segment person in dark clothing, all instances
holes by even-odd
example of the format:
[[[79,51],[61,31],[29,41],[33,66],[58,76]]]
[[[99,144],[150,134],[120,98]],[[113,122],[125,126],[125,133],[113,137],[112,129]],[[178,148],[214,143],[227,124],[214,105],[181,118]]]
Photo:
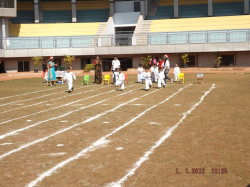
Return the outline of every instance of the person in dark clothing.
[[[48,81],[47,78],[47,73],[45,72],[48,72],[48,68],[47,63],[45,57],[42,64],[43,70],[43,79],[44,79],[43,83],[46,83]]]

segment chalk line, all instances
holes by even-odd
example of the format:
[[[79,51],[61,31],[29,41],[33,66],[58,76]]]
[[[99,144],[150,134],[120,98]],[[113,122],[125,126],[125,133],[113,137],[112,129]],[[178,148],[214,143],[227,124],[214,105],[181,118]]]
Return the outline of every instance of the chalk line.
[[[169,100],[171,98],[177,94],[190,85],[188,85],[183,88],[179,89],[180,90],[176,92],[163,101],[147,109],[131,120],[123,125],[115,129],[114,131],[99,139],[93,143],[88,147],[84,149],[76,155],[62,162],[61,162],[49,170],[40,175],[40,176],[26,186],[28,187],[32,187],[36,186],[38,182],[40,182],[46,177],[51,176],[54,172],[60,168],[61,168],[70,162],[75,160],[82,156],[88,152],[92,149],[98,146],[100,146],[103,141],[106,140],[106,139],[127,126],[134,121],[142,116],[149,111],[165,101]],[[132,100],[130,101],[135,101],[142,97],[144,97],[150,94],[154,93],[159,90],[154,90],[156,91],[151,92],[140,97]],[[115,109],[116,108],[112,109],[114,111]],[[129,103],[131,102],[127,102],[127,104]]]
[[[28,98],[30,99],[18,100],[16,101],[3,104],[0,105],[1,106],[11,105],[21,102],[29,101],[32,100],[45,97],[57,94],[63,93],[66,91],[62,91],[60,92],[52,93],[44,95],[38,97]],[[76,88],[75,90],[81,89],[85,87],[78,87],[80,88]],[[90,87],[89,85],[88,87]],[[65,88],[64,86],[63,88]],[[72,93],[71,95],[73,95]]]
[[[130,176],[134,175],[135,171],[142,165],[142,163],[149,159],[149,156],[153,153],[155,149],[161,145],[168,137],[172,135],[172,133],[183,121],[187,116],[189,114],[201,103],[202,103],[205,97],[215,88],[215,84],[213,84],[211,88],[201,97],[199,102],[192,106],[191,109],[186,112],[183,113],[183,117],[172,127],[167,131],[165,135],[160,138],[147,152],[146,151],[143,157],[142,157],[134,164],[132,164],[136,166],[128,172],[125,176],[118,181],[112,183],[106,186],[110,187],[118,187],[127,180]]]
[[[119,105],[113,109],[107,111],[103,113],[97,115],[93,117],[91,117],[84,121],[80,123],[72,125],[72,126],[65,128],[52,134],[48,136],[34,141],[30,143],[25,144],[16,149],[13,150],[6,153],[2,155],[0,155],[0,159],[4,158],[5,157],[10,155],[23,149],[33,145],[46,140],[52,137],[67,131],[80,125],[82,125],[86,123],[94,120],[106,114],[127,104],[128,103],[133,102],[132,100],[130,101]],[[120,96],[124,95],[133,91],[133,90],[126,92],[119,95]],[[99,104],[100,102],[93,104],[88,107],[93,106]],[[115,97],[115,96],[111,98],[108,99],[111,99]],[[31,128],[30,126],[29,128]]]
[[[0,100],[5,99],[16,97],[23,95],[27,95],[35,93],[37,93],[41,92],[55,89],[61,88],[63,87],[57,87],[48,89],[42,90],[40,90],[32,92],[24,93],[25,94],[20,94],[12,96],[4,97],[0,98]]]
[[[1,112],[0,113],[1,114],[2,114],[16,110],[25,108],[38,105],[46,103],[57,100],[60,100],[67,97],[78,95],[85,93],[86,91],[84,92],[80,92],[73,94],[68,94],[64,96],[56,98],[49,100],[44,101],[32,104],[23,106],[18,108],[13,108],[15,109],[8,110]],[[102,89],[106,87],[101,87],[99,88],[93,90],[95,90]],[[50,94],[49,94],[45,96],[50,96]],[[65,91],[61,92],[60,93],[64,93]],[[58,94],[58,93],[54,93],[57,94]]]
[[[93,104],[79,108],[80,109],[73,110],[69,112],[65,113],[62,115],[56,117],[50,118],[46,120],[38,122],[28,126],[18,129],[2,135],[0,135],[0,139],[3,139],[9,136],[17,135],[16,134],[16,133],[26,130],[39,125],[43,123],[47,122],[64,117],[75,112],[77,112],[84,109],[91,107],[106,101],[119,96],[132,92],[133,90],[132,91],[123,93],[123,94],[118,95],[111,97],[113,98],[108,98],[99,102],[97,102]],[[102,95],[104,95],[115,91],[113,90],[103,93],[97,94],[83,99],[85,100],[96,97]],[[131,85],[130,87],[132,87]]]
[[[81,99],[80,99],[66,104],[58,106],[53,108],[49,108],[45,110],[44,110],[34,113],[19,117],[11,119],[12,120],[8,120],[6,121],[0,122],[0,126],[2,124],[10,123],[9,122],[13,121],[27,117],[31,116],[45,112],[59,108],[70,105],[77,102],[82,101],[87,99],[85,98]],[[95,91],[96,89],[92,89],[94,90],[88,90],[82,93],[92,92],[90,91]],[[103,87],[99,88],[98,89],[100,89],[105,88]]]

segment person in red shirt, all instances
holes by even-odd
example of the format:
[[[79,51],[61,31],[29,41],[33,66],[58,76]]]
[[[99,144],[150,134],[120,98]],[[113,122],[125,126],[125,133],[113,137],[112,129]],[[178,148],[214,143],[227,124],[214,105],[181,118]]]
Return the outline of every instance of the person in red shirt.
[[[164,66],[164,60],[163,62],[162,58],[159,58],[158,67],[161,68],[162,68],[162,63]]]

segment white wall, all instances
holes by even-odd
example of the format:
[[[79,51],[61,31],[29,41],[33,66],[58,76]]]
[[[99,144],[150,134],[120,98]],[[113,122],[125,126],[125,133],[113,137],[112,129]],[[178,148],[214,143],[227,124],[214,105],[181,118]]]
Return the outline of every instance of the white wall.
[[[140,15],[140,12],[129,12],[125,13],[115,13],[113,17],[114,21],[114,23],[116,26],[119,25],[125,25],[129,26],[129,25],[133,26],[132,25],[136,26],[137,23]],[[124,19],[125,18],[127,19]]]
[[[4,60],[5,71],[9,72],[7,71],[13,71],[17,72],[18,66],[18,61],[16,60]]]
[[[130,12],[134,12],[134,2],[137,2],[135,1],[121,1],[119,2],[115,2],[115,13],[119,13]]]

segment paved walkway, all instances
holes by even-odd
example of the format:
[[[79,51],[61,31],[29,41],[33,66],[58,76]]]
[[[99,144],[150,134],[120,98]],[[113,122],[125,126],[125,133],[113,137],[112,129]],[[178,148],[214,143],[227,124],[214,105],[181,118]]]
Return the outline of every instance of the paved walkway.
[[[231,73],[237,73],[241,74],[246,73],[250,73],[250,67],[235,67],[229,68],[230,67],[226,68],[180,68],[182,73],[205,73],[203,74],[210,73],[224,73],[222,74]],[[42,71],[37,72],[39,73],[29,72],[25,72],[5,73],[0,73],[0,81],[3,81],[17,79],[37,78],[41,78],[42,80]],[[83,70],[73,70],[76,76],[93,75],[95,74],[93,73],[87,72],[83,72]],[[137,74],[137,69],[129,69],[129,71],[125,71],[122,73],[129,74]],[[110,72],[103,72],[103,75],[108,74],[113,74]],[[173,74],[173,68],[170,69],[170,74]]]

